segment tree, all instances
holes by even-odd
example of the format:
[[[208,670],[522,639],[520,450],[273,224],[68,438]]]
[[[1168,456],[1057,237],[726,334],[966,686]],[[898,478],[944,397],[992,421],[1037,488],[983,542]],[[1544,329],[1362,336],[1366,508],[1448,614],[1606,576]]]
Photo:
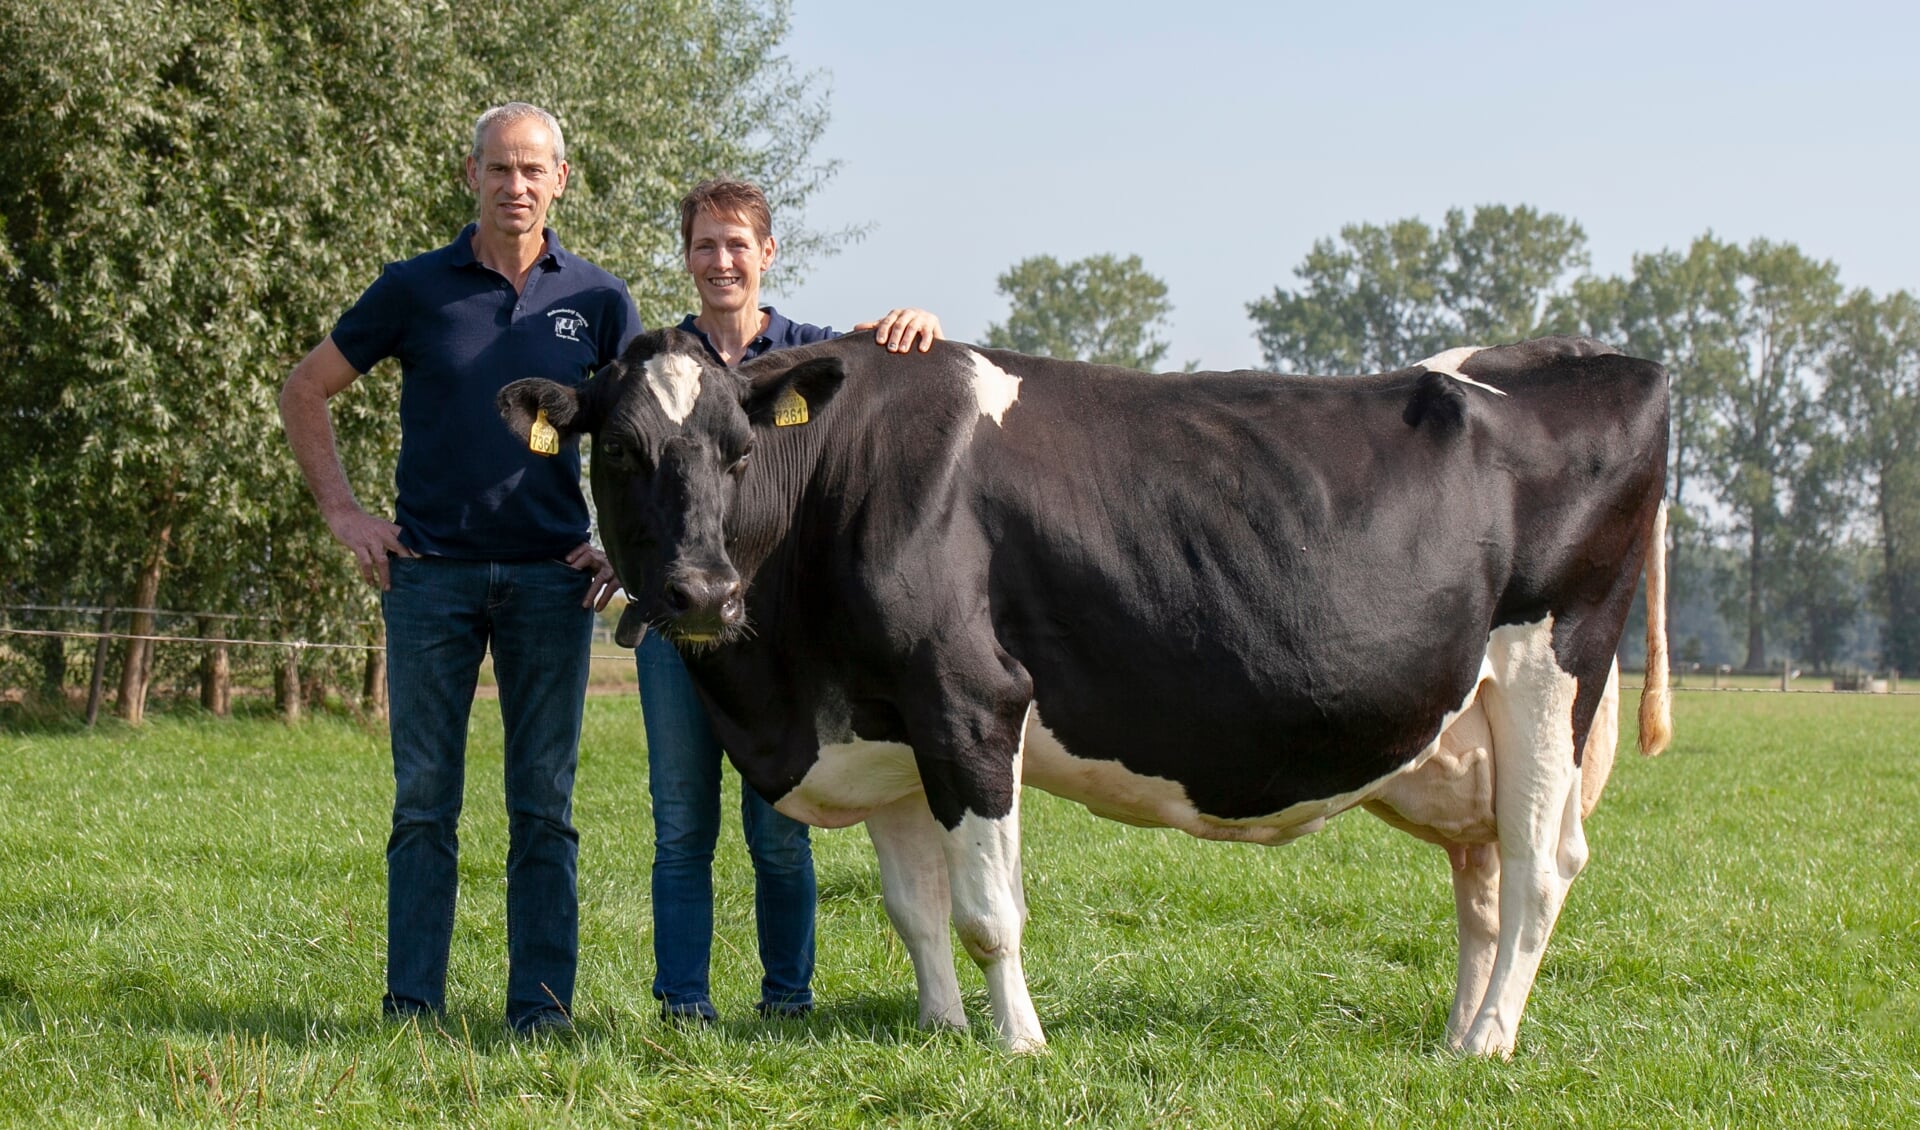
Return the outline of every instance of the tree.
[[[12,595],[151,607],[272,608],[306,638],[344,635],[373,614],[372,597],[331,543],[280,439],[274,400],[281,379],[384,263],[442,244],[473,212],[459,175],[472,121],[483,107],[515,97],[544,103],[562,119],[578,174],[555,220],[570,245],[630,279],[644,318],[664,322],[691,297],[677,269],[677,197],[690,182],[723,172],[761,179],[777,207],[795,208],[832,170],[807,159],[827,117],[811,86],[774,53],[787,25],[784,0],[541,0],[503,10],[382,0],[258,4],[240,0],[100,0],[86,5],[0,0],[0,150],[20,187],[0,209],[0,453],[11,503],[0,515],[0,575],[16,578]],[[350,481],[371,509],[388,501],[397,433],[397,382],[382,372],[335,401],[334,417]],[[152,656],[136,641],[123,652],[120,712],[138,719]],[[831,240],[800,233],[786,239],[790,257]]]
[[[1711,393],[1713,419],[1707,472],[1719,497],[1732,513],[1736,534],[1745,540],[1745,569],[1737,587],[1747,634],[1745,668],[1765,668],[1769,591],[1779,580],[1791,534],[1788,487],[1809,470],[1820,425],[1821,406],[1816,372],[1840,289],[1836,265],[1809,259],[1794,246],[1757,239],[1738,251],[1740,304],[1735,345],[1742,364],[1724,376]]]
[[[1458,345],[1489,345],[1536,336],[1558,283],[1587,264],[1584,233],[1576,222],[1527,207],[1480,206],[1469,216],[1461,209],[1450,210],[1438,232],[1414,217],[1385,225],[1356,224],[1342,228],[1338,240],[1318,240],[1295,273],[1304,285],[1297,291],[1280,289],[1247,305],[1267,366],[1288,371],[1349,373],[1391,370]]]
[[[1012,309],[1006,323],[989,325],[982,344],[1039,355],[1152,371],[1161,364],[1170,346],[1157,337],[1172,309],[1164,282],[1146,271],[1140,256],[1096,255],[1064,265],[1044,254],[1021,261],[998,278],[998,292],[1009,299]]]
[[[1629,276],[1579,278],[1550,303],[1545,327],[1549,333],[1590,335],[1633,355],[1660,361],[1668,370],[1671,405],[1669,468],[1669,600],[1676,613],[1702,607],[1686,597],[1694,589],[1711,587],[1714,567],[1706,553],[1713,535],[1705,476],[1715,391],[1733,380],[1744,362],[1738,344],[1743,297],[1739,284],[1742,259],[1740,249],[1707,234],[1695,239],[1684,254],[1670,250],[1634,255]]]
[[[1920,672],[1920,302],[1903,290],[1880,300],[1865,290],[1854,293],[1836,313],[1834,341],[1824,363],[1827,396],[1847,438],[1850,479],[1865,492],[1880,554],[1876,596],[1886,622],[1882,655],[1887,666],[1910,673]]]

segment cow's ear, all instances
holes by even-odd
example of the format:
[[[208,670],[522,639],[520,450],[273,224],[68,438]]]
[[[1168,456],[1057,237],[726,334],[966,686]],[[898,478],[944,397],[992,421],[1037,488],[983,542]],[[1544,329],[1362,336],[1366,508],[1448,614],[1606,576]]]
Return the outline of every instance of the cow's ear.
[[[575,389],[546,379],[530,378],[512,382],[501,390],[496,399],[497,409],[511,431],[522,441],[526,441],[540,412],[544,410],[549,424],[563,437],[594,431],[597,427],[602,387],[589,382],[589,388]]]
[[[769,374],[765,372],[750,372],[751,382],[742,402],[750,421],[757,426],[789,426],[806,423],[823,410],[840,388],[846,376],[843,361],[837,357],[818,357],[801,362]]]

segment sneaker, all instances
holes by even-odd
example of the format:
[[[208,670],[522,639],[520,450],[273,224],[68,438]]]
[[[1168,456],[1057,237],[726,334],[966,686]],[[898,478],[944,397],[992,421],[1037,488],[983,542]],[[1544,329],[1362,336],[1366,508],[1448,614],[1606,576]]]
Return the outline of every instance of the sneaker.
[[[566,1013],[558,1009],[543,1009],[517,1022],[510,1022],[510,1028],[515,1036],[529,1040],[554,1039],[568,1037],[575,1033],[574,1024]]]
[[[799,1020],[808,1017],[814,1008],[812,1002],[774,1002],[763,1000],[755,1004],[755,1010],[763,1019],[786,1020]]]
[[[718,1021],[717,1010],[708,1000],[699,1000],[677,1003],[662,1003],[661,1018],[664,1022],[675,1025],[709,1027]]]
[[[441,1011],[423,1003],[389,996],[383,998],[381,1006],[382,1020],[401,1024],[417,1019],[424,1025],[438,1022],[442,1015]]]

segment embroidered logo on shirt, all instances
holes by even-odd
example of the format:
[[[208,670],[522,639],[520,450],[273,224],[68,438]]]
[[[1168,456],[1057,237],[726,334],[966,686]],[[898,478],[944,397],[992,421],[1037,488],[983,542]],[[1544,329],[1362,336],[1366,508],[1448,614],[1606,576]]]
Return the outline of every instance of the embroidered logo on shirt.
[[[586,317],[577,311],[566,308],[560,308],[548,312],[556,337],[571,341],[581,341],[578,332],[587,328],[588,324]]]

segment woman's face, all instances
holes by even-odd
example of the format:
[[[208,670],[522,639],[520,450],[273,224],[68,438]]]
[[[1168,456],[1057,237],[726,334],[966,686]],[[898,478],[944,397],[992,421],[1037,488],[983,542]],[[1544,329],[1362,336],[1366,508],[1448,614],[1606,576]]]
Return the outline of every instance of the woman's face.
[[[775,241],[770,236],[761,241],[750,225],[735,218],[720,218],[704,212],[695,216],[685,262],[699,294],[703,311],[730,312],[758,308],[761,276],[773,261],[776,249]]]

